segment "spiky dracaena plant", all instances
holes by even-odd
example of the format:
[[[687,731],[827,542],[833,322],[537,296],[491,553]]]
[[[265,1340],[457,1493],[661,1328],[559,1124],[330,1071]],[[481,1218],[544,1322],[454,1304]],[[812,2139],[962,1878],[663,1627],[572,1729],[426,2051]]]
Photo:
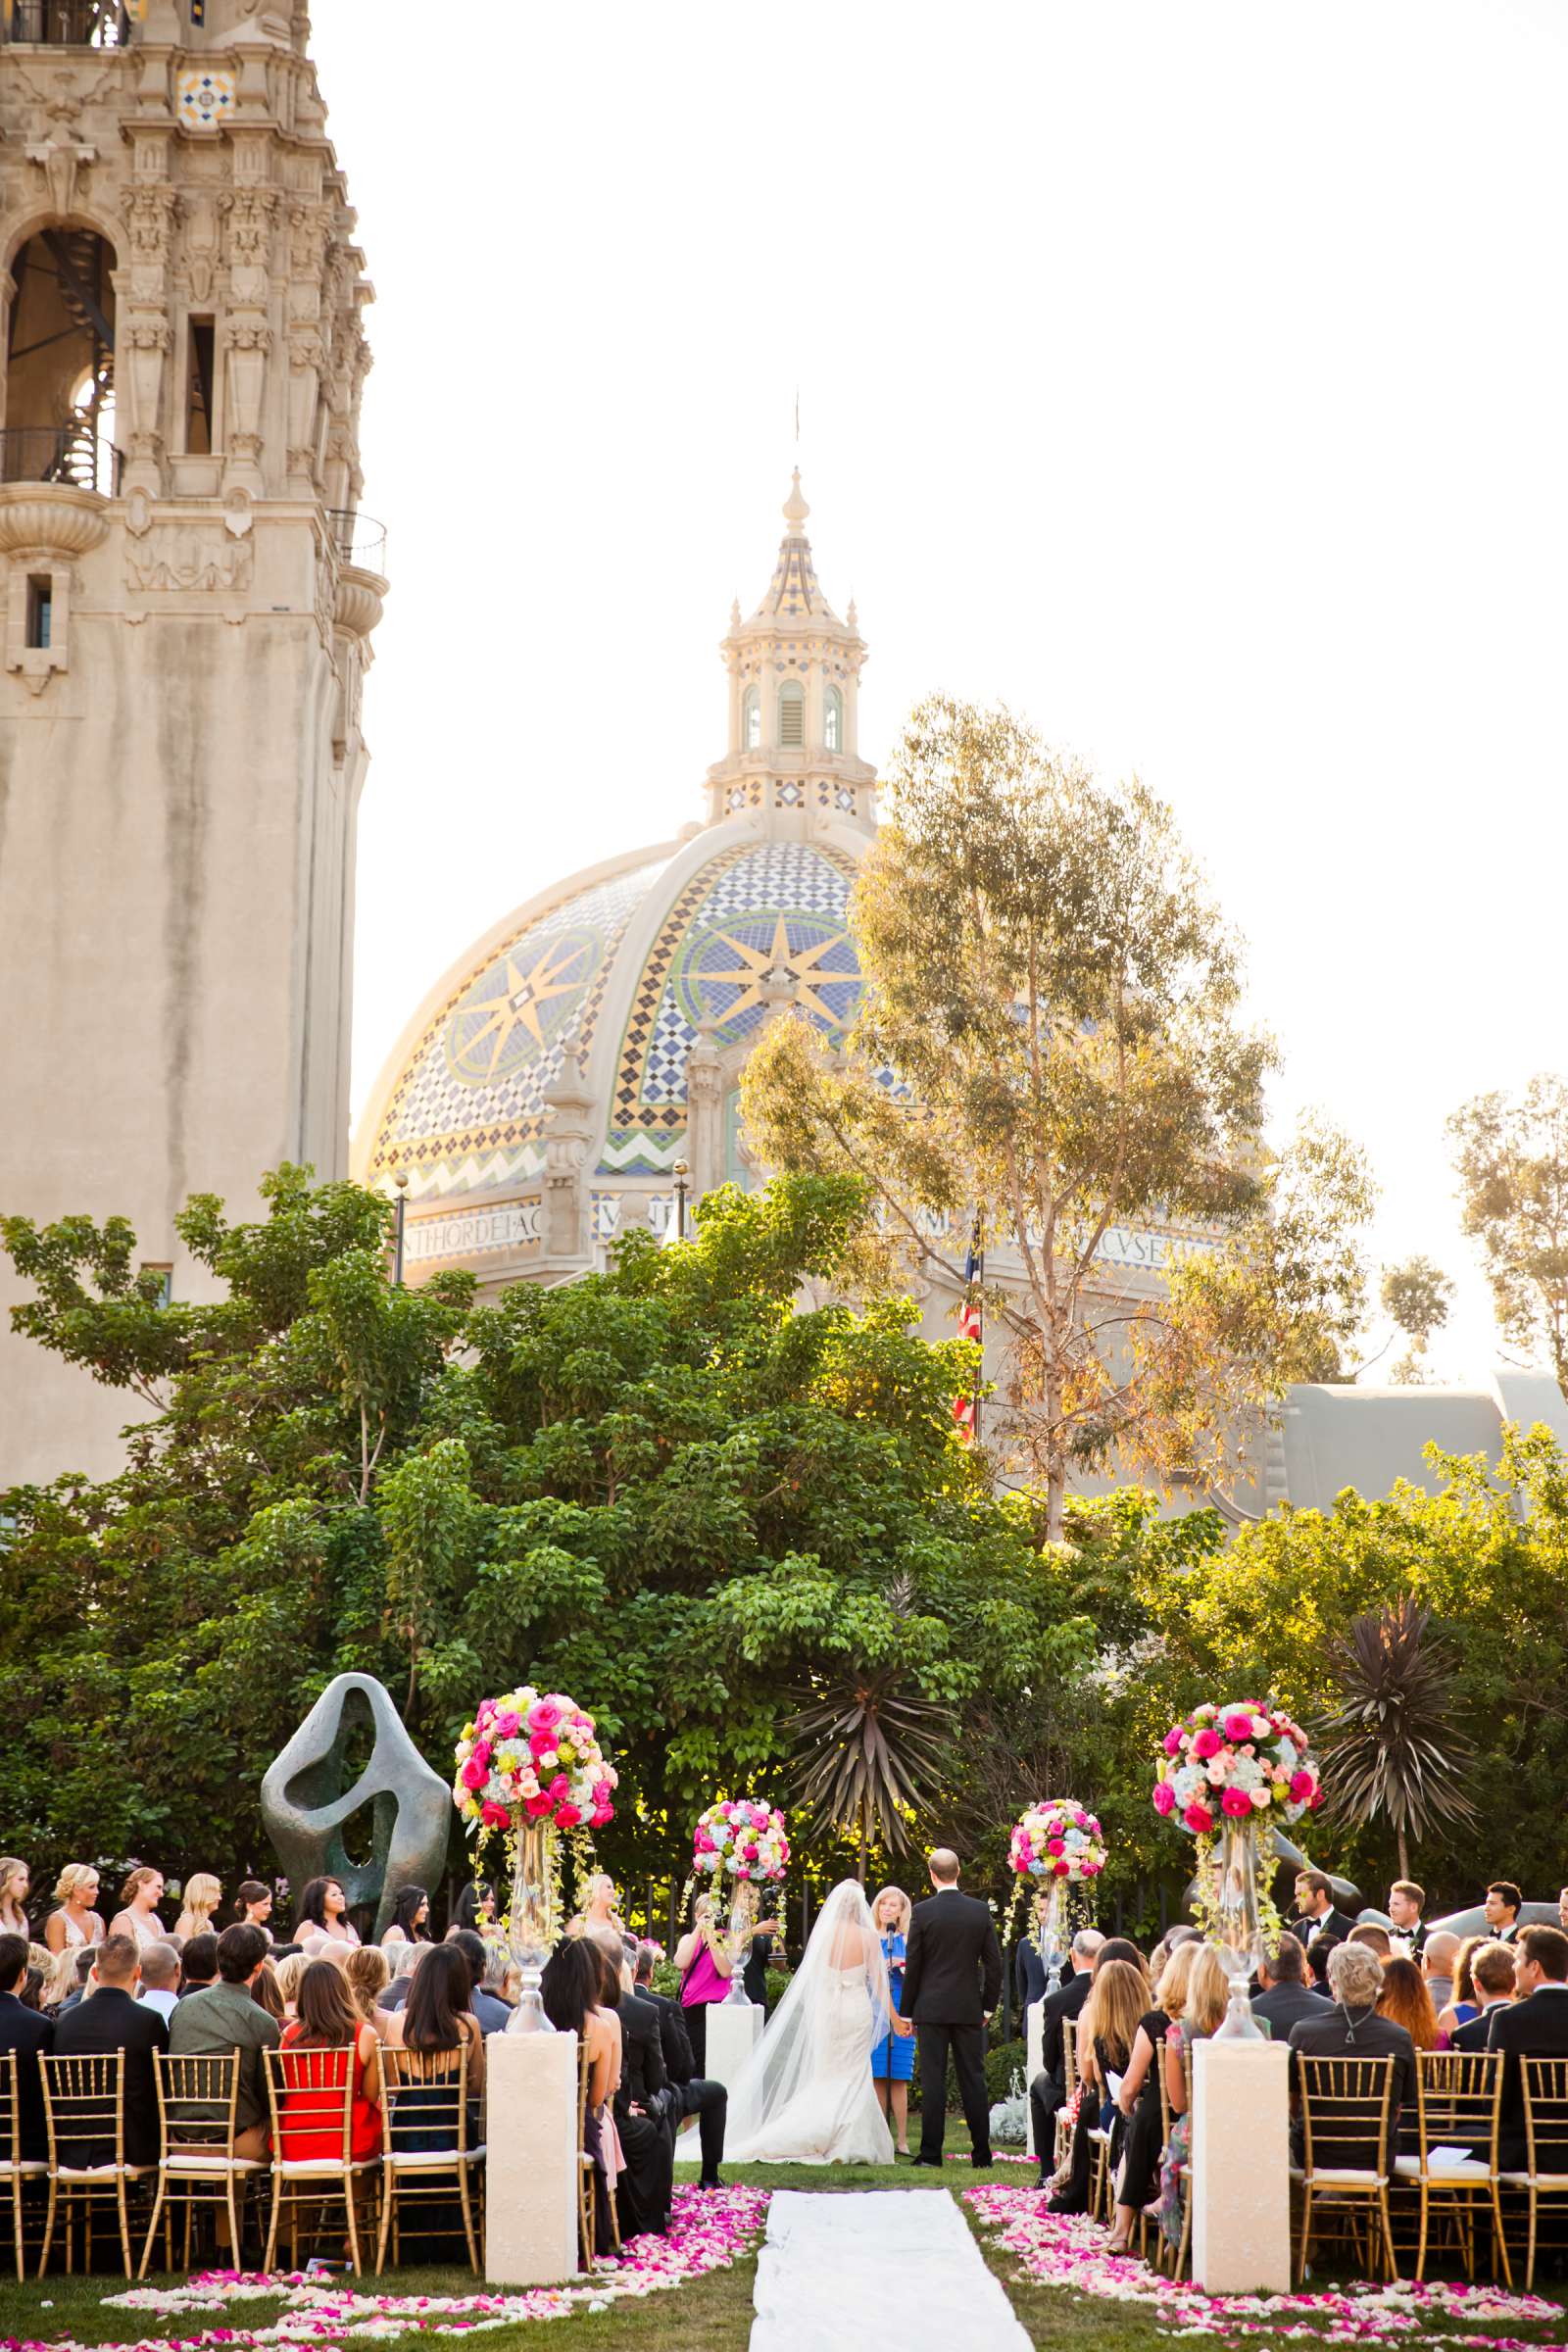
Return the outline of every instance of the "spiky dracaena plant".
[[[847,1668],[815,1678],[786,1726],[797,1758],[792,1789],[795,1802],[809,1810],[811,1830],[853,1837],[858,1848],[858,1879],[865,1884],[868,1851],[874,1843],[902,1853],[910,1847],[906,1819],[934,1803],[956,1721],[950,1709],[919,1694],[905,1667],[891,1663],[868,1669]]]
[[[1329,1654],[1338,1687],[1338,1704],[1314,1726],[1326,1790],[1334,1810],[1361,1827],[1385,1819],[1395,1831],[1400,1876],[1409,1874],[1409,1846],[1440,1827],[1456,1827],[1480,1819],[1463,1787],[1476,1750],[1456,1726],[1452,1652],[1432,1630],[1432,1614],[1409,1593],[1356,1617]]]

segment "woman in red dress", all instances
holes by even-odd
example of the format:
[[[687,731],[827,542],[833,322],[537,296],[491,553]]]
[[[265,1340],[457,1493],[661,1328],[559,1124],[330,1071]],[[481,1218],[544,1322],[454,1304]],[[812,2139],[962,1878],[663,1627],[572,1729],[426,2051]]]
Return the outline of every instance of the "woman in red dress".
[[[284,2090],[279,2117],[282,2159],[289,2162],[316,2159],[342,2162],[341,2099],[353,2067],[353,2095],[349,2156],[352,2163],[368,2162],[380,2154],[382,2141],[381,2082],[376,2034],[356,2012],[340,1966],[326,1959],[309,1963],[300,1981],[297,2019],[285,2029],[282,2038]]]

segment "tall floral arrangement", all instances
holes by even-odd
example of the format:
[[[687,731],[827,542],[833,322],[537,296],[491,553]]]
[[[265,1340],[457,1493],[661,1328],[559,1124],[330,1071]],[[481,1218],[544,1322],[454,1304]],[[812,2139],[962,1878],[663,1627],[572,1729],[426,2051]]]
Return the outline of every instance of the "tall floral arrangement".
[[[756,1884],[783,1879],[791,1856],[784,1814],[761,1799],[722,1800],[709,1807],[698,1820],[694,1835],[693,1879],[743,1881]]]
[[[1200,1901],[1207,1927],[1234,1943],[1238,1936],[1228,1931],[1243,1914],[1262,1932],[1278,1934],[1279,1921],[1268,1893],[1276,1825],[1291,1825],[1323,1805],[1325,1795],[1305,1732],[1278,1705],[1250,1700],[1202,1703],[1171,1727],[1164,1739],[1152,1791],[1154,1811],[1197,1840]],[[1216,1868],[1216,1838],[1240,1858]]]
[[[1059,1938],[1072,1925],[1087,1923],[1093,1914],[1092,1886],[1105,1868],[1106,1852],[1101,1822],[1074,1798],[1044,1799],[1024,1812],[1012,1828],[1008,1859],[1016,1881],[1007,1931],[1010,1938],[1019,1897],[1031,1887],[1050,1894],[1048,1910],[1053,1931]]]
[[[457,1742],[453,1798],[469,1834],[483,1839],[492,1831],[514,1832],[528,1822],[544,1822],[563,1831],[601,1827],[613,1817],[612,1794],[619,1778],[599,1745],[594,1719],[564,1693],[543,1693],[529,1686],[482,1701]]]

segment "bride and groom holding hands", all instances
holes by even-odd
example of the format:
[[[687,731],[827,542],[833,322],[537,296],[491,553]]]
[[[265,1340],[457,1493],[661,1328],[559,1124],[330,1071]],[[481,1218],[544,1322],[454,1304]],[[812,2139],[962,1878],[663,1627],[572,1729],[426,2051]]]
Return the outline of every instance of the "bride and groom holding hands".
[[[822,1906],[800,1966],[757,2047],[730,2090],[725,2151],[730,2162],[894,2163],[894,2144],[873,2084],[871,2051],[888,2032],[916,2035],[923,2088],[921,2140],[915,2164],[942,2165],[948,2057],[953,2057],[975,2166],[990,2165],[989,2109],[984,2073],[985,2030],[1001,1990],[1003,1963],[989,1907],[959,1890],[957,1855],[939,1848],[928,1857],[932,1895],[913,1910],[906,1947],[901,2015],[891,2001],[887,1958],[862,1888],[855,1880],[837,1885]]]

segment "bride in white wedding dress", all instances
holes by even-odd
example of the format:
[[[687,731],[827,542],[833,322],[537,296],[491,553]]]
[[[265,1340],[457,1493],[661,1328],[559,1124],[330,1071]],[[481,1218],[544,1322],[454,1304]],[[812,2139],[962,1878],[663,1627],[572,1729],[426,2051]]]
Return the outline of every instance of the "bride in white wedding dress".
[[[886,1961],[863,1890],[854,1880],[835,1886],[821,1908],[802,1962],[763,2035],[730,2090],[724,2150],[726,2162],[871,2163],[894,2163],[893,2141],[875,2094],[869,2062],[874,2042],[888,2031],[889,1993]]]

